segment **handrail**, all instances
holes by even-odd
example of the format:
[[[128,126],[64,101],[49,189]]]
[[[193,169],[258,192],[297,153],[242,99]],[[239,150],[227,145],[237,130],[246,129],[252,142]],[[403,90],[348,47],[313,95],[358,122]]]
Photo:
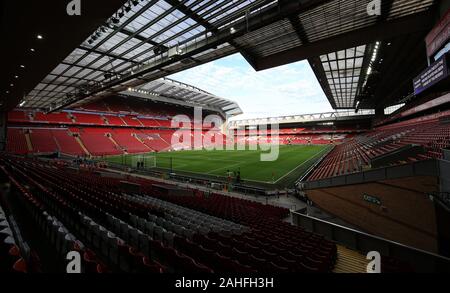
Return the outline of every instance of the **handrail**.
[[[293,224],[302,227],[308,231],[318,233],[323,235],[330,240],[357,251],[364,253],[371,251],[378,251],[382,255],[391,257],[411,263],[417,272],[428,272],[443,271],[450,272],[450,258],[393,241],[370,234],[316,218],[296,212],[292,212]]]
[[[429,194],[434,197],[433,198],[437,199],[440,203],[444,205],[446,209],[450,210],[450,193],[448,192],[433,192]]]
[[[328,149],[321,157],[321,158],[314,163],[303,175],[300,179],[295,182],[296,187],[300,182],[304,181],[319,164],[336,148],[336,145],[332,146],[334,147]]]

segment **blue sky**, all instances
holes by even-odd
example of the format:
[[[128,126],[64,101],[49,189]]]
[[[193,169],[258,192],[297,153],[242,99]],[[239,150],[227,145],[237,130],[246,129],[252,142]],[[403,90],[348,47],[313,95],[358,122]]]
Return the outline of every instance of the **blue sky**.
[[[332,109],[315,76],[307,60],[263,71],[256,72],[239,53],[231,56],[190,69],[170,76],[170,78],[195,86],[218,96],[236,101],[243,110],[244,114],[237,117],[237,119],[258,118],[289,115],[313,113],[330,112]]]

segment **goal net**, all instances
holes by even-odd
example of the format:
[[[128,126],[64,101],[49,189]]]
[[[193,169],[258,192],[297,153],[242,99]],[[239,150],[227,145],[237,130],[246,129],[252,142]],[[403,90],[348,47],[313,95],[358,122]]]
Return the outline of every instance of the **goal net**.
[[[141,169],[149,169],[156,168],[157,166],[157,157],[153,154],[144,154],[140,155],[137,155],[132,157],[130,162],[132,167],[134,168]]]

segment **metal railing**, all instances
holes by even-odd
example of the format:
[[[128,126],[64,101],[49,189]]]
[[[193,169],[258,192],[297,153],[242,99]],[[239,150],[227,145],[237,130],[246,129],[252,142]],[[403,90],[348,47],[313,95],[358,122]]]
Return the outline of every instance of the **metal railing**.
[[[365,254],[372,251],[377,251],[382,255],[404,261],[410,264],[413,268],[415,272],[431,273],[432,272],[450,272],[450,259],[433,253],[418,249],[402,244],[379,237],[322,220],[305,215],[298,212],[292,212],[292,218],[293,224],[301,227],[311,232],[317,233],[322,235],[328,239],[351,249]]]
[[[441,161],[433,159],[389,167],[386,167],[359,172],[352,173],[340,176],[326,178],[314,181],[303,182],[303,188],[307,190],[330,187],[334,187],[346,185],[366,183],[383,180],[417,176],[434,176],[436,177],[440,175],[440,169],[439,165]]]
[[[450,210],[450,193],[448,192],[432,192],[434,193],[430,193],[430,195],[442,204],[444,205],[447,210]]]
[[[217,176],[200,176],[202,175],[176,173],[169,170],[154,168],[143,168],[139,169],[116,163],[112,163],[108,162],[108,167],[114,169],[124,171],[156,178],[164,178],[175,182],[209,187],[218,190],[223,190],[226,185],[230,190],[241,193],[245,195],[264,196],[268,196],[269,194],[266,188],[259,188],[255,186],[249,186],[244,184],[228,183],[224,178]]]
[[[353,110],[344,110],[342,111],[338,111],[325,113],[305,114],[263,118],[258,118],[238,120],[232,121],[229,123],[229,127],[234,129],[234,128],[242,126],[251,126],[265,124],[269,124],[274,122],[283,123],[292,123],[320,121],[335,121],[341,118],[358,118],[366,116],[372,117],[375,113],[374,110],[360,110],[358,113]]]

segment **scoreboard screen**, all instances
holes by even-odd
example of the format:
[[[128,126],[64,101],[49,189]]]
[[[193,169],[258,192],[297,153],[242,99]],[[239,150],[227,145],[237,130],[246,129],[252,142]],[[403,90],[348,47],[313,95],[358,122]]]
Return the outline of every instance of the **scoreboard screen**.
[[[427,89],[447,78],[449,74],[448,63],[448,54],[445,54],[435,62],[432,64],[416,78],[413,80],[414,86],[414,95],[418,95]]]

